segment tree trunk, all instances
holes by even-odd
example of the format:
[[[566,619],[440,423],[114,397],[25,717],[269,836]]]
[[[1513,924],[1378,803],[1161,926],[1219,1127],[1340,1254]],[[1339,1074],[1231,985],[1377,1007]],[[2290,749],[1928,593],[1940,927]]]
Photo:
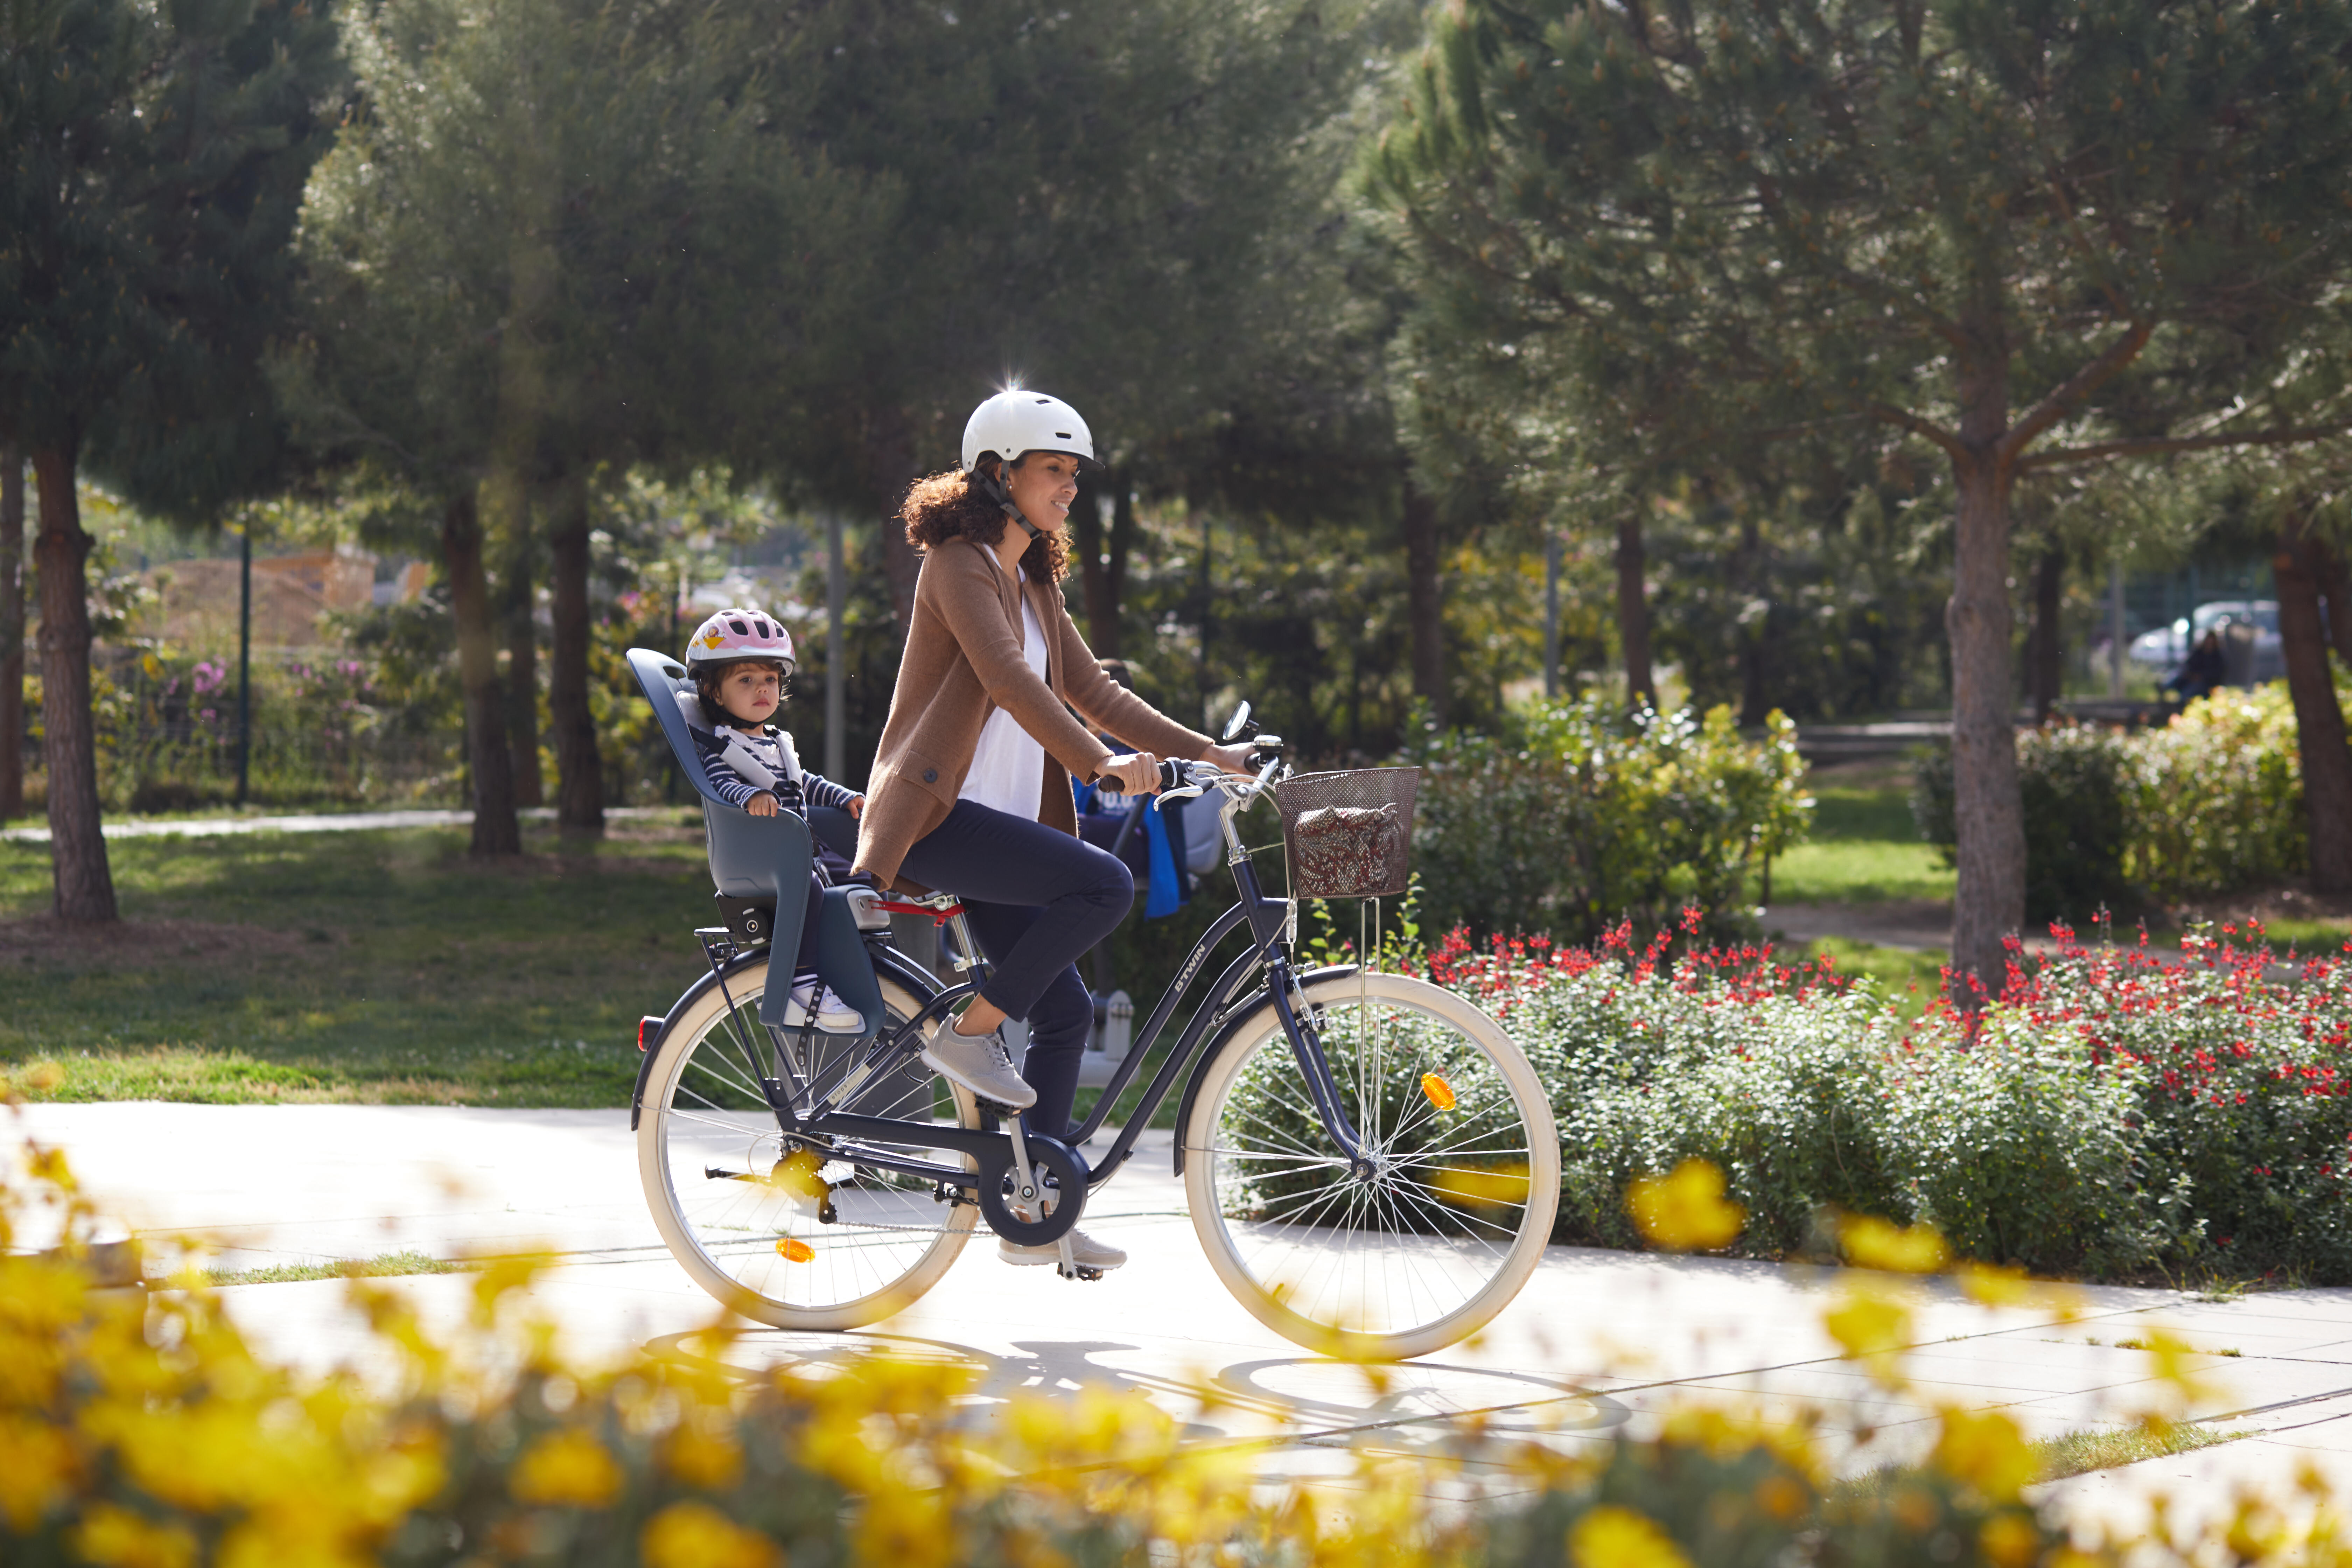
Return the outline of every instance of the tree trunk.
[[[1446,723],[1448,708],[1444,663],[1444,637],[1440,540],[1436,505],[1408,477],[1403,487],[1402,524],[1408,597],[1408,624],[1413,692],[1428,702],[1431,717],[1442,727]]]
[[[1132,482],[1125,470],[1112,470],[1081,495],[1072,512],[1087,614],[1088,644],[1099,658],[1123,658],[1121,628],[1124,581],[1135,529]],[[1107,546],[1095,493],[1107,495],[1112,503]]]
[[[496,626],[484,565],[483,535],[477,500],[469,491],[449,499],[445,507],[441,531],[445,563],[450,585],[465,709],[475,814],[469,853],[477,858],[520,853],[520,841],[496,664]]]
[[[550,708],[559,779],[557,818],[561,831],[567,835],[602,835],[604,826],[601,761],[589,695],[590,605],[590,519],[585,475],[574,472],[559,488],[550,539],[552,633],[551,650]]]
[[[2026,695],[2037,724],[2047,721],[2063,692],[2063,648],[2062,624],[2064,554],[2062,548],[2053,542],[2037,557],[2032,585],[2033,617],[2026,644]]]
[[[1989,439],[1979,444],[1979,455],[1954,464],[1958,493],[1953,592],[1945,614],[1952,661],[1954,768],[1958,868],[1951,958],[1957,974],[1972,977],[1993,997],[2004,987],[2007,963],[2004,939],[2020,931],[2024,921],[2024,839],[2015,746],[2013,679],[2010,667],[2013,622],[2008,581],[2011,524],[2008,505],[2012,472],[1992,455]],[[1954,1000],[1971,1006],[1977,998],[1964,994]]]
[[[2292,513],[2283,521],[2273,565],[2278,597],[2280,631],[2287,680],[2295,712],[2308,831],[2310,875],[2314,891],[2333,893],[2352,889],[2352,753],[2328,664],[2328,640],[2320,601],[2321,573],[2301,514]]]
[[[1619,521],[1615,554],[1617,608],[1630,708],[1655,707],[1656,699],[1645,582],[1646,559],[1642,521],[1637,513],[1630,513]]]
[[[509,655],[502,688],[505,698],[505,719],[517,805],[537,807],[545,803],[538,731],[538,665],[530,539],[527,533],[511,540],[507,569],[499,585],[500,630]]]
[[[1752,501],[1742,505],[1742,524],[1735,583],[1745,600],[1736,623],[1738,667],[1741,689],[1740,725],[1747,728],[1761,727],[1769,712],[1767,639],[1770,629],[1769,599],[1763,592],[1764,548]]]
[[[0,444],[0,825],[24,814],[23,778],[25,633],[24,561],[25,489],[22,455],[13,445]]]
[[[57,916],[68,923],[111,922],[119,916],[102,832],[97,785],[89,655],[92,637],[86,597],[85,563],[92,541],[80,528],[75,483],[76,447],[70,444],[37,447],[33,454],[41,521],[36,546],[40,591],[44,751]]]
[[[894,615],[902,646],[911,622],[915,588],[920,567],[920,554],[908,541],[898,514],[912,483],[921,476],[905,412],[895,407],[880,410],[867,423],[865,438],[866,468],[879,507],[885,568],[892,596]]]

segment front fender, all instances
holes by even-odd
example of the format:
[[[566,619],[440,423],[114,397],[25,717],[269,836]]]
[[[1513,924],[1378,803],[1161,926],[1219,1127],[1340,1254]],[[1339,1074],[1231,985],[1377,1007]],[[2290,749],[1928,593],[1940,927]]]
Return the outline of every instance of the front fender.
[[[1261,993],[1255,1004],[1231,1016],[1199,1056],[1189,1076],[1177,1112],[1172,1147],[1173,1173],[1181,1177],[1184,1171],[1184,1130],[1187,1126],[1202,1083],[1211,1067],[1246,1024],[1272,1009],[1272,998]],[[1297,977],[1302,988],[1327,979],[1340,978],[1354,974],[1359,967],[1350,963],[1317,968]]]

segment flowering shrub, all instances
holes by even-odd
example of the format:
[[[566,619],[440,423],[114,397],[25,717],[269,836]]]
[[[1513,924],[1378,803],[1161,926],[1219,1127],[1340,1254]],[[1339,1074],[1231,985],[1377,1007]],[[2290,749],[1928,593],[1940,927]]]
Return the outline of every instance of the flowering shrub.
[[[1751,875],[1801,837],[1811,808],[1792,723],[1775,711],[1761,742],[1742,738],[1728,709],[1626,715],[1612,702],[1597,697],[1535,707],[1505,737],[1433,731],[1403,758],[1422,770],[1413,850],[1426,913],[1440,929],[1459,922],[1477,931],[1548,931],[1575,940],[1596,940],[1617,921],[1630,917],[1646,931],[1668,924],[1685,903],[1700,907],[1721,935],[1746,929]]]
[[[1181,1446],[1173,1421],[1136,1394],[1021,1395],[974,1422],[968,1369],[876,1359],[828,1376],[728,1367],[724,1328],[707,1330],[694,1354],[594,1370],[566,1364],[513,1298],[533,1265],[502,1261],[480,1275],[469,1325],[448,1340],[429,1335],[398,1291],[358,1279],[347,1288],[397,1370],[397,1386],[381,1394],[347,1376],[306,1381],[255,1355],[213,1291],[94,1292],[84,1266],[90,1217],[60,1159],[36,1152],[32,1203],[62,1212],[67,1245],[48,1257],[0,1256],[0,1558],[22,1565],[79,1563],[151,1568],[520,1563],[681,1568],[1181,1563],[1350,1568],[1575,1563],[1576,1568],[1744,1568],[1793,1562],[1912,1568],[2109,1568],[2119,1550],[2077,1547],[2021,1500],[2040,1461],[2007,1414],[1942,1406],[1932,1454],[1885,1488],[1836,1489],[1816,1426],[1699,1406],[1668,1412],[1654,1437],[1615,1436],[1585,1458],[1460,1426],[1447,1452],[1409,1460],[1361,1458],[1341,1510],[1323,1509],[1311,1488],[1266,1486],[1248,1449]],[[1883,1388],[1906,1387],[1899,1349],[1915,1338],[1903,1291],[1855,1279],[1822,1318],[1843,1352]],[[1675,1248],[1736,1215],[1695,1167],[1646,1224],[1653,1241]],[[1843,1242],[1854,1261],[1878,1269],[1937,1268],[1941,1250],[1888,1227],[1849,1226]],[[1466,1472],[1499,1480],[1508,1500],[1474,1510],[1434,1501]],[[2018,1281],[1964,1272],[1960,1286],[1987,1303],[2018,1299]],[[0,1189],[0,1242],[17,1239],[28,1194]],[[2207,1543],[2190,1539],[2142,1562],[2187,1562]],[[2284,1561],[2296,1543],[2282,1540],[2231,1561]],[[2342,1568],[2332,1537],[2318,1537],[2306,1560]]]
[[[2186,938],[2179,953],[2073,940],[2048,955],[2015,954],[2005,991],[1974,1021],[1940,1001],[1906,1025],[1870,988],[1847,984],[1824,961],[1788,967],[1762,948],[1708,949],[1669,962],[1665,935],[1637,950],[1626,924],[1591,949],[1558,947],[1540,938],[1496,940],[1478,948],[1459,929],[1427,953],[1401,940],[1384,960],[1471,995],[1504,1022],[1549,1088],[1564,1150],[1559,1239],[1622,1247],[1639,1241],[1618,1196],[1633,1180],[1696,1156],[1720,1165],[1749,1217],[1739,1250],[1776,1258],[1818,1249],[1821,1216],[1835,1210],[1936,1226],[1964,1256],[2113,1279],[2164,1270],[2288,1271],[2322,1283],[2352,1282],[2352,1225],[2344,1203],[2352,1155],[2352,959],[2313,959],[2284,977],[2258,931]]]

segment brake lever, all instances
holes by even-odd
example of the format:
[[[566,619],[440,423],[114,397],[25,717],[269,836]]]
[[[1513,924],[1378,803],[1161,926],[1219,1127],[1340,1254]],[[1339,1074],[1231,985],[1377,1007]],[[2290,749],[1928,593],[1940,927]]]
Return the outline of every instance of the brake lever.
[[[1184,800],[1197,798],[1204,793],[1202,785],[1192,784],[1175,789],[1164,790],[1153,797],[1156,806],[1171,800]]]

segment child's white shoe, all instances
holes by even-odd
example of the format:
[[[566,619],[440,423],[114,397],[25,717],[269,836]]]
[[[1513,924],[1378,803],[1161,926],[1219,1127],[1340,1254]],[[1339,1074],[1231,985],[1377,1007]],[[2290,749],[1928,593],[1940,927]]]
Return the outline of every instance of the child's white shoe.
[[[797,1027],[806,1025],[813,1012],[818,1031],[837,1034],[858,1034],[864,1031],[863,1015],[850,1006],[819,979],[812,976],[795,979],[785,1012],[785,1026]]]

